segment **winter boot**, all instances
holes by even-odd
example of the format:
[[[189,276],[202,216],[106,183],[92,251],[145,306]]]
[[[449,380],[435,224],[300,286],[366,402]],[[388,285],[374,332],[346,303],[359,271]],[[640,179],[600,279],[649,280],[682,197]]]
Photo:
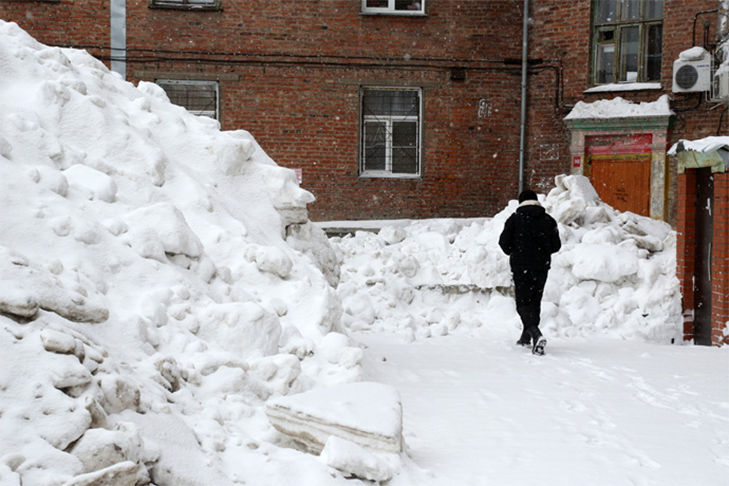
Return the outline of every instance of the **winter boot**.
[[[531,345],[531,340],[530,336],[526,335],[527,336],[522,335],[518,341],[516,343],[517,346],[530,347]]]
[[[544,355],[545,352],[544,349],[547,343],[546,337],[545,339],[544,336],[540,336],[534,340],[534,343],[532,349],[532,353],[535,355],[540,355],[538,356]]]

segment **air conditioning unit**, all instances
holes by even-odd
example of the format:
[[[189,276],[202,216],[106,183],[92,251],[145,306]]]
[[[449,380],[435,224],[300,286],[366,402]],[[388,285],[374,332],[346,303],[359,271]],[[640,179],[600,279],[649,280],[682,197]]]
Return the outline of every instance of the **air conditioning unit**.
[[[716,72],[713,78],[713,94],[712,99],[718,101],[722,101],[726,102],[729,101],[729,69],[723,69]]]
[[[706,92],[711,90],[711,55],[702,48],[693,48],[692,50],[686,51],[682,54],[680,58],[674,62],[672,91],[675,93]],[[691,55],[684,55],[690,52]]]

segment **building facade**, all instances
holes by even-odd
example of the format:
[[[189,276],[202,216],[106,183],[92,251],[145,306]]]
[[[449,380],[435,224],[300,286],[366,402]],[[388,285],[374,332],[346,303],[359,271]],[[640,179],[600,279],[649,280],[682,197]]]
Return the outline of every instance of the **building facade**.
[[[524,187],[548,192],[556,175],[567,172],[583,173],[595,179],[601,197],[618,207],[675,222],[677,182],[664,152],[677,139],[705,136],[720,129],[720,113],[697,92],[672,94],[672,65],[682,51],[700,44],[710,49],[716,35],[716,0],[304,0],[293,2],[285,0],[4,0],[0,5],[1,18],[16,22],[43,43],[85,48],[133,82],[142,80],[160,83],[173,101],[201,114],[217,118],[225,130],[248,129],[278,164],[297,170],[303,186],[318,197],[309,209],[312,220],[420,218],[489,216],[497,212]],[[633,102],[652,102],[669,93],[675,115],[637,123],[597,120],[569,126],[563,121],[577,102],[591,103],[617,97]],[[642,179],[635,187],[619,187],[621,179]],[[611,158],[604,147],[620,146],[624,153]]]

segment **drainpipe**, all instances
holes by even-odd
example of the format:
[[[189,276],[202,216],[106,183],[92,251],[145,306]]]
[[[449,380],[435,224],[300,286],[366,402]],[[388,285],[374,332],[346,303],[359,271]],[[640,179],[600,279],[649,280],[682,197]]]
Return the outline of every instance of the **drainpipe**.
[[[519,166],[519,194],[524,188],[524,176],[525,154],[526,132],[527,103],[528,47],[528,32],[529,10],[529,0],[524,0],[523,25],[522,58],[521,102],[521,124],[520,143]]]
[[[110,5],[110,39],[111,49],[110,53],[111,61],[110,66],[112,71],[121,75],[123,79],[126,79],[126,0],[111,0]]]

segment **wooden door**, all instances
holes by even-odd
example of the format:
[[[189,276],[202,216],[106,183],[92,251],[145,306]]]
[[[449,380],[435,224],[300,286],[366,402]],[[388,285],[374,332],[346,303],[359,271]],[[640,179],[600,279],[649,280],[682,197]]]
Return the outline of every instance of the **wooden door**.
[[[628,211],[645,216],[650,216],[650,196],[651,154],[637,154],[635,155],[609,155],[591,156],[589,162],[589,178],[602,201],[620,211]]]
[[[713,209],[714,197],[713,176],[710,168],[696,169],[696,203],[695,252],[694,275],[694,343],[700,345],[711,345],[712,337],[712,275]]]

